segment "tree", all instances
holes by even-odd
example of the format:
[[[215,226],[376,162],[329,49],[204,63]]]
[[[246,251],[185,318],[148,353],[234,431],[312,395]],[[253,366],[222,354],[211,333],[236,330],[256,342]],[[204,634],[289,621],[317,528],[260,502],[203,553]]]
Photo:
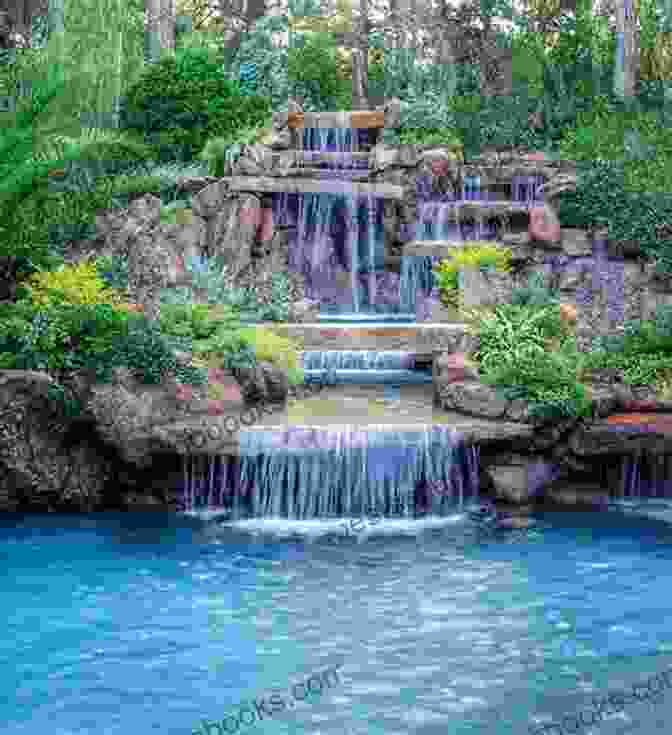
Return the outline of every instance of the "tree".
[[[145,59],[147,63],[157,63],[163,55],[174,53],[175,47],[175,0],[145,0]]]

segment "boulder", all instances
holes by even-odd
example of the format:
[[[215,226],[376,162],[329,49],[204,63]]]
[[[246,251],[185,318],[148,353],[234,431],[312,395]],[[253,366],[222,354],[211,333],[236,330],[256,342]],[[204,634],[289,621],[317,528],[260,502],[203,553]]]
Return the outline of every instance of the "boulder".
[[[208,237],[210,248],[210,254],[214,256],[222,256],[225,264],[234,276],[250,264],[252,256],[252,249],[256,239],[261,216],[261,201],[259,197],[251,194],[242,194],[238,196],[227,197],[221,205],[217,213],[208,224],[209,228]]]
[[[19,370],[1,370],[0,375],[0,510],[13,510],[20,506],[41,510],[67,509],[88,512],[102,506],[106,490],[116,483],[119,468],[105,452],[98,451],[91,439],[91,427],[78,432],[49,391],[56,386],[56,381],[45,373]]]
[[[240,384],[245,401],[249,404],[280,402],[286,402],[288,391],[288,384],[286,370],[265,362],[261,362],[252,368],[234,368],[233,373]]]
[[[550,245],[555,245],[559,243],[561,239],[561,230],[560,223],[553,209],[548,204],[531,207],[529,211],[529,234],[531,239]]]

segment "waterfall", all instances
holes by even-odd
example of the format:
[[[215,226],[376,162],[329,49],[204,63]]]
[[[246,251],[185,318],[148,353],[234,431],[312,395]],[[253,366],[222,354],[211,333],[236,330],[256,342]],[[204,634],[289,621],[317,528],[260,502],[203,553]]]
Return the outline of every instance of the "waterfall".
[[[214,457],[184,457],[185,479],[183,503],[186,510],[227,508],[234,519],[253,517],[278,517],[291,519],[328,518],[366,514],[373,510],[387,517],[413,518],[422,513],[444,515],[478,498],[478,454],[476,448],[465,446],[459,433],[445,427],[405,430],[380,427],[365,430],[349,427],[336,431],[294,426],[284,431],[272,430],[244,431],[240,433],[240,457],[236,460]]]
[[[672,498],[672,455],[649,452],[643,452],[637,456],[623,456],[621,461],[620,482],[616,488],[610,488],[612,496],[619,500],[634,500],[658,498]]]
[[[303,355],[303,368],[310,370],[342,370],[346,369],[371,370],[409,370],[414,368],[415,359],[414,353],[399,351],[305,351]]]
[[[544,177],[539,175],[519,175],[512,177],[511,196],[513,202],[530,205],[542,202],[543,198],[539,192],[539,188],[545,183]]]

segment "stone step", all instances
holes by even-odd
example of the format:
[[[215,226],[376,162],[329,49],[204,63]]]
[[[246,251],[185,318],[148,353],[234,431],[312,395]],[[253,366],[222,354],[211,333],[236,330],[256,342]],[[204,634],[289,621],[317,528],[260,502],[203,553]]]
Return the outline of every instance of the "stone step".
[[[460,222],[468,220],[475,220],[492,218],[504,215],[513,215],[528,214],[531,207],[536,204],[521,203],[504,199],[490,201],[464,200],[456,202],[446,202],[446,206],[440,208],[446,210],[446,222]]]
[[[436,240],[430,240],[426,241],[420,240],[414,240],[405,245],[403,251],[403,256],[418,256],[441,257],[447,257],[453,250],[463,247],[466,243],[462,241]]]
[[[366,169],[345,168],[331,169],[323,169],[315,167],[307,167],[307,166],[296,170],[292,173],[296,176],[310,178],[310,177],[322,179],[344,179],[352,181],[367,181],[370,177],[370,172]]]
[[[451,352],[465,351],[465,345],[471,341],[463,323],[446,323],[407,325],[387,325],[383,324],[362,326],[354,324],[330,326],[318,323],[306,324],[276,324],[264,324],[280,335],[297,341],[300,350],[401,350],[427,355],[439,350]]]
[[[227,182],[230,191],[259,192],[284,192],[292,194],[311,193],[327,193],[353,195],[361,195],[372,194],[387,199],[404,200],[406,192],[404,187],[391,184],[377,183],[346,182],[335,180],[327,180],[288,178],[279,179],[267,177],[225,177],[219,180]]]
[[[288,112],[288,128],[383,128],[385,123],[384,111],[353,111],[351,112],[323,112],[319,113],[301,112]]]
[[[351,159],[352,161],[369,160],[370,154],[366,152],[357,151],[353,152],[314,151],[297,150],[293,152],[296,157],[298,163],[305,161],[311,162],[330,161],[339,161]],[[274,158],[279,158],[281,154],[275,154]]]

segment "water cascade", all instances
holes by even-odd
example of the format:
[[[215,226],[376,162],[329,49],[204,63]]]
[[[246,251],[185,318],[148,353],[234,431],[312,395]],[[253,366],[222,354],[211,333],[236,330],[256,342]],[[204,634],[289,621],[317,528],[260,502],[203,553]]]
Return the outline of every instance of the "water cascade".
[[[375,512],[386,517],[412,519],[425,515],[444,516],[478,499],[478,450],[471,446],[465,446],[459,433],[445,427],[405,430],[376,427],[329,430],[293,426],[286,430],[249,430],[240,433],[240,458],[225,461],[212,457],[184,458],[184,510],[192,511],[204,508],[226,510],[233,519],[257,518],[316,519],[358,516]]]
[[[672,455],[668,454],[642,452],[640,456],[631,457],[627,456],[622,458],[620,469],[620,480],[611,491],[616,500],[629,500],[633,501],[656,498],[672,498]]]
[[[416,366],[416,359],[413,353],[394,351],[335,351],[307,351],[303,353],[303,365],[306,381],[331,379],[334,384],[388,384],[392,385],[413,384],[432,384],[431,369]]]

